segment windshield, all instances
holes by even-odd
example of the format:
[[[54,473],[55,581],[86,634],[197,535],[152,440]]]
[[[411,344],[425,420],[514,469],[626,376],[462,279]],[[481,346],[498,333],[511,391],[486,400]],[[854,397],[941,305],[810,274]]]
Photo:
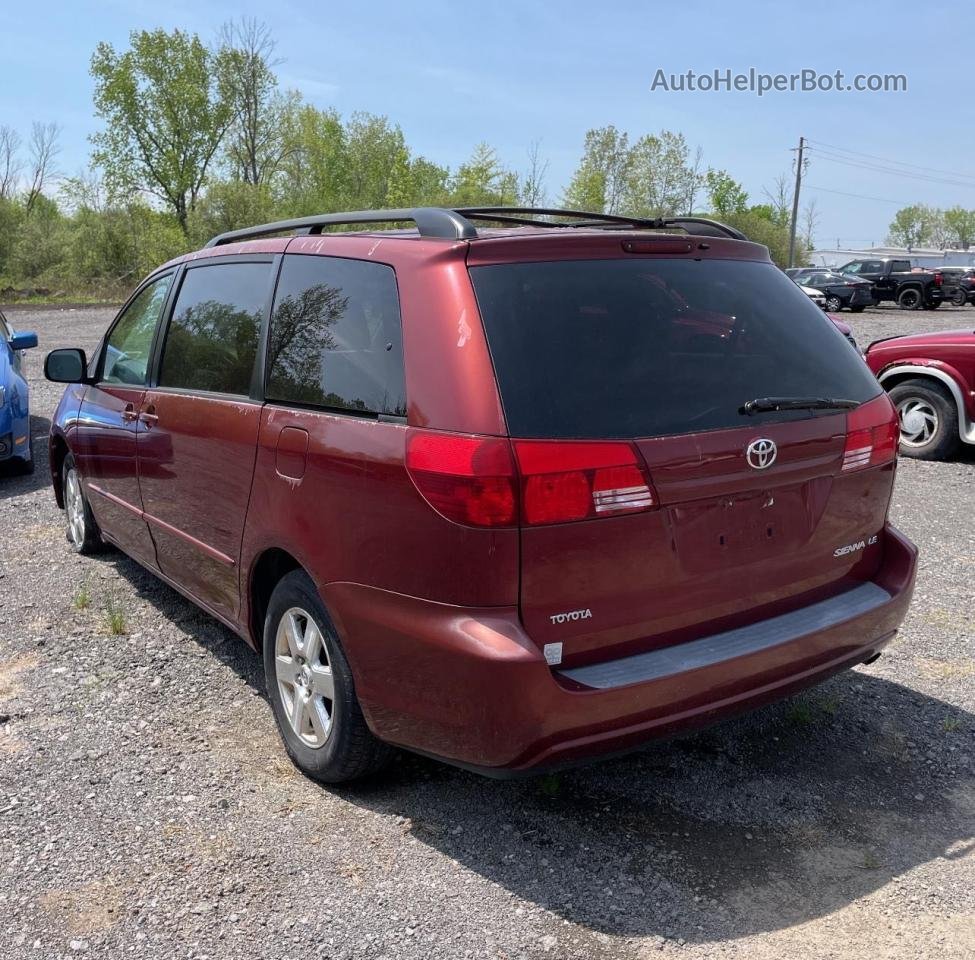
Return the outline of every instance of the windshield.
[[[755,397],[840,397],[862,402],[881,393],[877,381],[824,313],[788,278],[769,262],[677,259],[629,259],[510,264],[473,267],[470,271],[481,311],[511,436],[531,438],[643,438],[807,418],[824,411],[775,410],[743,416],[742,404]]]

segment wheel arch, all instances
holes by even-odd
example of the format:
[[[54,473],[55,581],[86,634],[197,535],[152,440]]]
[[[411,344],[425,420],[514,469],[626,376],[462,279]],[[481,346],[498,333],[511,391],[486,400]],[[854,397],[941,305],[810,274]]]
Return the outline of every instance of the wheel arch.
[[[278,547],[270,547],[261,552],[254,560],[250,568],[248,587],[246,594],[248,601],[247,630],[247,640],[254,649],[260,651],[263,641],[264,622],[272,592],[283,577],[295,570],[307,570],[297,558],[286,550]]]
[[[70,452],[68,445],[64,437],[59,433],[52,433],[49,442],[49,465],[55,499],[59,509],[64,509],[63,472],[64,461]]]
[[[916,364],[897,364],[887,368],[878,374],[878,380],[886,391],[906,381],[920,379],[928,379],[940,384],[948,389],[958,411],[958,426],[960,439],[965,443],[975,444],[975,425],[968,415],[962,391],[957,379],[946,370],[935,366]]]

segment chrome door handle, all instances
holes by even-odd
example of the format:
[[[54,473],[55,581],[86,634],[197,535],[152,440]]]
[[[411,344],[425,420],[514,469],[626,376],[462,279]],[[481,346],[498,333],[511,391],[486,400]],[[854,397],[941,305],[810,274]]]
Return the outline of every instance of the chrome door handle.
[[[157,423],[159,418],[155,411],[154,405],[150,405],[138,415],[138,419],[146,425],[147,429],[150,428]]]
[[[138,415],[135,410],[134,404],[128,403],[123,408],[120,415],[122,422],[133,422],[138,419]]]

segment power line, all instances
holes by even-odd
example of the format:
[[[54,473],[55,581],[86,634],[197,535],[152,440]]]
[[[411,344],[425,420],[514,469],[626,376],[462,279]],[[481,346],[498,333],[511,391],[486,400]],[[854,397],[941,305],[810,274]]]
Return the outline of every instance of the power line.
[[[811,152],[820,159],[853,168],[924,182],[953,186],[971,190],[975,190],[975,182],[968,182],[953,180],[900,170],[892,169],[875,164],[834,155],[821,149],[809,148]]]
[[[806,188],[848,197],[894,204],[900,206],[906,206],[911,205],[905,201],[895,201],[890,199],[873,197],[859,194],[846,192],[807,184]]]
[[[825,147],[843,154],[849,154],[878,161],[882,163],[908,167],[928,173],[942,174],[952,177],[975,180],[975,175],[939,169],[913,164],[903,161],[895,160],[857,151],[815,140],[808,140],[809,143]]]

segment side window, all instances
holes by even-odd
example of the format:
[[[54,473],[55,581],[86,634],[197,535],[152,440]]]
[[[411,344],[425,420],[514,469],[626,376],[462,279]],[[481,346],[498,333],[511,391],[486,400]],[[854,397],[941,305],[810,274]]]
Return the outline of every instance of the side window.
[[[884,265],[882,261],[868,261],[863,263],[861,270],[864,273],[877,273],[879,274],[884,272]]]
[[[841,272],[854,275],[860,273],[862,266],[861,262],[851,262],[840,268]]]
[[[270,328],[265,397],[271,400],[377,414],[406,415],[400,310],[394,270],[386,265],[350,259],[315,256],[289,255],[284,258]]]
[[[891,272],[911,272],[911,264],[909,260],[896,260],[891,262]]]
[[[105,346],[102,382],[142,386],[147,383],[147,373],[153,338],[173,276],[169,274],[156,280],[143,289],[130,304],[109,335]]]
[[[183,388],[245,396],[249,394],[256,356],[262,317],[267,303],[272,264],[268,262],[214,264],[187,269],[177,295],[163,350],[159,386]]]

